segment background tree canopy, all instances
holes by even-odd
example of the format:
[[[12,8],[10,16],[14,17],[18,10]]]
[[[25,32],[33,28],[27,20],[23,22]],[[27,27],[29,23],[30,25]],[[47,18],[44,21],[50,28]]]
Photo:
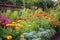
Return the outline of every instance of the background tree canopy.
[[[26,5],[27,4],[28,5],[29,4],[33,4],[35,5],[40,3],[41,2],[46,2],[51,3],[53,1],[49,0],[51,1],[43,0],[0,0],[0,4],[5,4],[9,2],[9,1],[13,3],[13,4],[18,6],[23,5],[24,1]],[[36,4],[34,4],[34,3],[35,3]]]
[[[14,5],[17,6],[23,6],[29,8],[30,6],[30,8],[34,6],[36,7],[40,7],[44,9],[44,11],[46,7],[51,8],[49,7],[54,7],[54,2],[51,0],[47,1],[49,0],[0,0],[0,4],[6,4],[10,2]]]

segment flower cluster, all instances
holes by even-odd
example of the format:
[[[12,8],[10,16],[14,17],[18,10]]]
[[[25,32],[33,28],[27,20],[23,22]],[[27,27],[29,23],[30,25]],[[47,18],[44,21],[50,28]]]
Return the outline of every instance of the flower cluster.
[[[4,40],[4,39],[7,39],[7,40],[47,40],[47,38],[49,38],[55,34],[55,31],[54,28],[51,26],[50,22],[54,19],[54,16],[51,15],[43,12],[42,9],[39,8],[38,10],[34,11],[29,9],[23,9],[23,10],[20,10],[21,16],[19,14],[17,11],[14,11],[14,13],[13,13],[14,15],[12,16],[12,14],[10,14],[10,16],[7,15],[8,16],[8,18],[7,17],[4,17],[4,16],[0,18],[1,21],[0,21],[0,23],[4,25],[4,27],[6,27],[6,29],[5,28],[1,28],[2,32],[1,34],[3,34],[3,35],[1,35],[2,37],[1,37]],[[17,18],[14,20],[14,18]],[[11,20],[10,20],[11,17]],[[14,17],[12,18],[12,17]],[[11,21],[11,20],[13,20]],[[9,31],[7,32],[7,31]],[[8,12],[9,13],[9,12]],[[16,15],[15,15],[16,14]],[[17,15],[18,15],[18,16]],[[9,19],[8,18],[9,18]],[[52,34],[52,35],[51,34]],[[3,37],[3,38],[2,37]]]
[[[1,17],[0,18],[0,25],[5,26],[7,24],[9,24],[13,22],[9,19],[8,18],[8,17],[3,16]]]

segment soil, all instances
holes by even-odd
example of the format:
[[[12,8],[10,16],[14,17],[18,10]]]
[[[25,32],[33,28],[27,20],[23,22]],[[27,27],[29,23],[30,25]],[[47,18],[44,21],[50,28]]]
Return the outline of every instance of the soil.
[[[60,33],[56,33],[55,37],[54,35],[52,39],[51,37],[51,40],[60,40]]]

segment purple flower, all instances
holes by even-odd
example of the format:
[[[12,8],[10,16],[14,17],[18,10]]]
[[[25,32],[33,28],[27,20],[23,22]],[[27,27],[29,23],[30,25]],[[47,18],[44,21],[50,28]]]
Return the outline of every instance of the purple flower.
[[[3,16],[1,17],[0,18],[1,23],[0,24],[4,26],[4,25],[12,23],[13,22],[9,19],[8,18],[8,17]]]
[[[12,21],[8,19],[9,20],[4,20],[6,21],[2,23],[2,25],[11,24],[12,22]]]
[[[0,16],[0,21],[4,21],[8,19],[7,17],[3,16],[1,18]]]

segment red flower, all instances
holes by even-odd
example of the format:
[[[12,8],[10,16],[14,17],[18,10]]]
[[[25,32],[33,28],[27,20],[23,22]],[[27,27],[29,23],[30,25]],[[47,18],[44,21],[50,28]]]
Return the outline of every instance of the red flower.
[[[42,17],[44,15],[42,14],[38,14],[37,17]]]

